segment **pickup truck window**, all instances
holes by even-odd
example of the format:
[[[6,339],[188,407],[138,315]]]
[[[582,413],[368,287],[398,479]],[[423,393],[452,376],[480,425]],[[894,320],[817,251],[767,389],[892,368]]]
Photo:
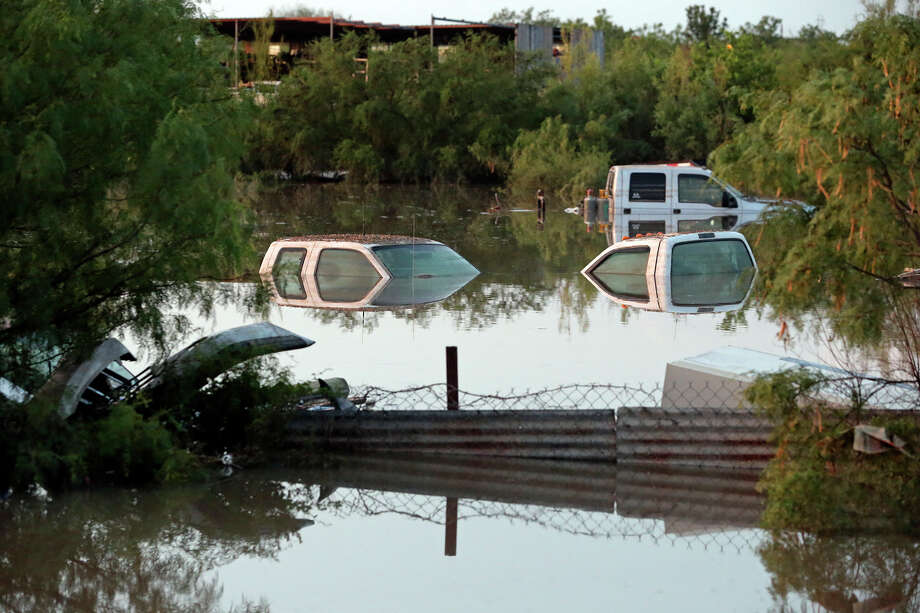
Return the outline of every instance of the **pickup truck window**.
[[[315,275],[318,291],[322,300],[333,302],[355,302],[361,300],[374,288],[381,277],[365,255],[359,251],[348,249],[325,249],[321,252]]]
[[[678,220],[678,232],[701,232],[727,230],[731,230],[737,223],[738,217],[735,215],[721,215],[702,219]]]
[[[703,203],[715,206],[723,206],[723,187],[706,176],[697,174],[680,174],[678,177],[678,200],[682,203]]]
[[[272,275],[275,287],[281,297],[287,299],[302,299],[307,297],[301,279],[301,272],[306,254],[306,250],[301,248],[282,248],[277,255],[272,270]]]
[[[646,272],[651,248],[644,246],[617,250],[613,252],[591,270],[590,274],[612,294],[617,297],[636,300],[648,300],[649,296],[646,278]]]
[[[666,189],[666,175],[662,173],[634,172],[630,174],[629,187],[629,201],[640,202],[664,202]]]
[[[394,278],[405,278],[415,276],[439,276],[472,275],[478,272],[475,268],[461,256],[445,245],[428,244],[375,246],[371,248],[374,253]]]
[[[723,239],[686,242],[675,245],[672,251],[671,282],[672,304],[679,306],[713,306],[738,303],[742,301],[752,284],[755,269],[748,250],[742,241],[735,239]]]

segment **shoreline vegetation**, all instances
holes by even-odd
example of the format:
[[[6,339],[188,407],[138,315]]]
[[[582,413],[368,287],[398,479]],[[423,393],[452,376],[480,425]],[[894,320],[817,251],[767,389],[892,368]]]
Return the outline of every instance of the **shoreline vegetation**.
[[[600,187],[611,164],[688,159],[706,163],[721,177],[744,190],[808,205],[773,208],[768,219],[746,230],[761,262],[754,308],[768,307],[779,322],[794,322],[816,309],[825,314],[826,337],[844,338],[850,351],[870,356],[885,377],[920,389],[918,293],[896,284],[894,276],[920,259],[920,20],[915,3],[869,3],[859,24],[841,36],[812,25],[787,39],[773,16],[732,30],[716,9],[690,5],[685,26],[668,33],[657,26],[625,31],[603,9],[588,23],[559,24],[603,30],[607,44],[603,59],[571,44],[558,63],[540,61],[485,36],[471,36],[441,55],[423,39],[383,46],[353,34],[312,44],[308,64],[294,69],[261,103],[229,86],[230,45],[186,2],[15,0],[0,17],[3,70],[0,74],[0,182],[5,192],[0,243],[0,375],[31,392],[46,378],[49,359],[82,352],[118,330],[128,330],[152,350],[164,355],[190,324],[169,314],[170,304],[196,305],[206,313],[218,299],[199,281],[248,273],[259,256],[253,242],[259,219],[242,193],[260,177],[301,176],[329,170],[346,171],[349,185],[487,183],[522,202],[542,188],[553,202],[575,203],[588,187]],[[55,488],[110,481],[131,484],[187,479],[200,474],[201,458],[220,446],[235,451],[261,443],[259,424],[276,416],[272,410],[304,391],[288,375],[262,362],[239,368],[195,396],[195,407],[241,399],[231,439],[214,441],[193,426],[188,406],[118,405],[104,416],[64,423],[46,406],[0,401],[0,492],[37,482]],[[766,405],[788,407],[788,381],[774,380],[758,393]],[[504,11],[495,17],[552,23],[552,15]],[[367,58],[364,74],[356,73],[355,57]],[[253,298],[252,309],[265,308],[262,294]],[[917,489],[908,479],[900,493]]]

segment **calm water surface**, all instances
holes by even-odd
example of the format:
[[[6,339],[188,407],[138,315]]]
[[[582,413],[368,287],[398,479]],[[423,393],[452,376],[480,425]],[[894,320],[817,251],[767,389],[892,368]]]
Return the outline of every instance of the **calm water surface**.
[[[638,471],[621,467],[528,461],[389,458],[324,457],[315,467],[294,471],[246,471],[211,485],[152,491],[93,492],[62,496],[48,503],[7,501],[0,509],[0,611],[71,610],[193,611],[246,610],[335,612],[352,611],[869,611],[899,603],[894,610],[915,611],[920,552],[915,543],[881,537],[817,538],[806,535],[770,536],[756,528],[762,503],[752,473],[687,470]],[[459,252],[483,273],[442,303],[386,312],[349,312],[272,307],[269,320],[315,340],[317,345],[281,358],[299,377],[342,376],[352,384],[398,389],[444,381],[444,346],[458,346],[462,390],[503,394],[576,383],[661,384],[667,362],[731,345],[814,360],[828,357],[804,330],[793,330],[791,344],[777,340],[778,324],[753,304],[740,313],[684,316],[622,309],[601,295],[577,272],[608,244],[602,234],[587,233],[580,219],[561,210],[574,203],[549,202],[546,226],[539,228],[534,212],[483,215],[493,198],[484,190],[387,188],[364,194],[339,187],[308,187],[270,192],[259,199],[263,246],[282,236],[334,232],[403,233],[441,240]],[[258,319],[232,300],[205,318],[192,313],[203,334]]]

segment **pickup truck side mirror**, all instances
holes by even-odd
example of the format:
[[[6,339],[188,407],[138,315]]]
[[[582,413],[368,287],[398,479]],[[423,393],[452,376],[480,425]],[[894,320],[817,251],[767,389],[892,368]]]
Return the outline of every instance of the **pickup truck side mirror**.
[[[722,208],[737,208],[738,204],[736,198],[732,195],[725,189],[722,193]]]

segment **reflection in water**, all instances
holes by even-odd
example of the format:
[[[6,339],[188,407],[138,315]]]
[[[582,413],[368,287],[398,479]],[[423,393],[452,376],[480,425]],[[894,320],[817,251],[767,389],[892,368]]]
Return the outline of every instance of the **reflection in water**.
[[[783,608],[800,599],[819,605],[824,610],[844,613],[888,610],[915,611],[920,607],[920,543],[900,537],[868,536],[830,538],[799,534],[768,535],[757,528],[765,500],[754,488],[760,473],[746,470],[699,469],[690,467],[642,466],[498,458],[382,456],[333,456],[322,470],[299,475],[326,484],[331,512],[344,516],[394,514],[445,526],[445,555],[456,554],[457,531],[462,533],[464,518],[505,518],[567,533],[598,538],[636,539],[716,550],[757,551],[772,577],[772,595]]]
[[[0,611],[122,611],[153,612],[187,610],[206,612],[220,610],[221,587],[217,578],[208,578],[209,571],[242,556],[273,556],[312,521],[302,517],[312,506],[309,489],[284,486],[276,481],[231,479],[210,487],[190,487],[149,492],[113,491],[74,494],[47,504],[9,500],[0,507]],[[243,611],[264,611],[269,608],[264,604],[242,603]]]
[[[463,519],[478,517],[504,517],[550,528],[565,533],[604,538],[643,538],[659,541],[671,541],[691,535],[700,545],[752,550],[761,539],[757,529],[764,498],[753,488],[758,475],[749,471],[620,465],[572,461],[459,456],[331,455],[321,470],[301,473],[299,477],[337,488],[328,498],[336,503],[336,514],[378,515],[389,513],[443,524],[449,499],[459,499],[460,531]]]
[[[920,611],[920,542],[896,536],[871,535],[820,536],[789,532],[775,535],[758,549],[764,565],[772,576],[772,590],[777,600],[786,601],[795,594],[821,606],[823,610],[836,613],[863,613],[887,611]]]
[[[772,579],[772,596],[784,607],[802,597],[830,611],[871,611],[890,604],[908,612],[920,605],[916,581],[920,574],[920,544],[884,535],[834,538],[795,534],[767,535],[757,528],[764,499],[753,487],[758,475],[749,471],[458,456],[339,455],[325,457],[321,466],[235,477],[212,486],[150,492],[99,492],[69,496],[46,504],[7,501],[0,511],[0,611],[48,610],[219,611],[223,588],[210,571],[241,557],[270,558],[299,543],[298,533],[312,524],[307,515],[326,518],[327,529],[336,530],[332,517],[371,517],[390,514],[444,526],[445,555],[463,555],[464,519],[499,518],[589,538],[642,540],[716,551],[758,552]],[[243,603],[242,611],[267,611],[270,603]]]

